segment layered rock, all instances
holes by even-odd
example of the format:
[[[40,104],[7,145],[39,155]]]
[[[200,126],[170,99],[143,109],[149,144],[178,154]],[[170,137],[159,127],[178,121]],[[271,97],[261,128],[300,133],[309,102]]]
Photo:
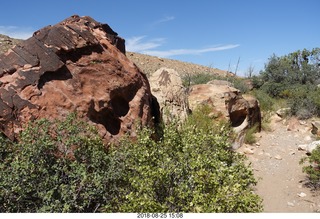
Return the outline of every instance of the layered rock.
[[[53,26],[48,26],[34,33],[32,37],[17,45],[4,54],[0,55],[0,131],[13,140],[27,121],[40,118],[58,118],[63,117],[72,112],[76,111],[79,116],[96,125],[104,139],[109,141],[126,133],[133,134],[135,122],[139,121],[144,125],[153,125],[153,118],[157,117],[154,99],[151,94],[148,81],[144,74],[125,56],[125,47],[124,40],[106,24],[102,24],[89,17],[73,16]]]
[[[232,126],[234,130],[238,135],[233,147],[235,149],[239,148],[243,143],[245,131],[246,129],[257,125],[259,131],[261,128],[261,116],[259,104],[257,100],[253,97],[248,95],[244,96],[241,95],[240,91],[232,87],[230,87],[228,83],[212,83],[197,85],[191,87],[188,100],[189,100],[190,109],[192,110],[196,109],[199,105],[206,104],[212,106],[213,113],[217,115],[214,117],[220,117],[225,119],[230,120]]]
[[[185,120],[187,116],[189,111],[188,100],[186,89],[183,85],[181,77],[175,70],[166,68],[161,68],[149,76],[149,79],[152,93],[157,99],[159,103],[162,120],[165,123],[169,123],[176,119],[181,121]]]

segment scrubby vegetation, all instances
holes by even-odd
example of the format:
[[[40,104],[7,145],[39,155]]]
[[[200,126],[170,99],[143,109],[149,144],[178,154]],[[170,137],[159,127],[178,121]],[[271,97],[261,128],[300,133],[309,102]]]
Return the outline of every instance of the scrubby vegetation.
[[[204,109],[194,113],[194,117],[204,117],[199,120],[191,116],[178,130],[174,123],[163,128],[163,136],[159,141],[151,138],[153,132],[149,129],[141,128],[135,141],[124,138],[119,145],[105,148],[95,129],[80,120],[73,114],[64,120],[51,122],[47,120],[40,120],[30,124],[21,134],[18,143],[11,142],[2,137],[0,139],[0,212],[7,212],[258,212],[262,210],[261,199],[253,193],[252,187],[256,184],[251,168],[245,164],[245,157],[228,149],[229,145],[230,128],[223,123],[219,124],[210,123]]]
[[[207,73],[199,73],[197,74],[188,74],[184,75],[183,80],[183,85],[188,88],[189,87],[193,85],[201,84],[205,84],[213,80],[222,80],[230,82],[235,88],[239,89],[242,93],[246,93],[249,91],[248,87],[245,82],[243,78],[228,76],[230,77],[225,77]]]
[[[287,104],[291,109],[291,114],[301,119],[307,119],[313,116],[320,116],[320,90],[318,86],[320,83],[320,48],[315,48],[310,51],[305,49],[301,51],[299,50],[284,56],[279,57],[275,55],[272,55],[265,66],[264,70],[260,72],[260,75],[252,78],[254,87],[259,90],[259,96],[263,93],[264,97],[268,98],[268,102],[272,103],[280,100],[285,100]],[[264,106],[271,108],[271,103],[268,107],[262,97],[260,100]]]
[[[311,155],[302,159],[300,162],[300,164],[307,164],[307,165],[303,167],[303,171],[308,174],[309,182],[308,184],[315,189],[319,189],[320,187],[320,146],[319,146],[313,151],[312,151]]]
[[[289,116],[295,116],[301,119],[308,119],[314,116],[319,118],[320,114],[320,48],[315,48],[311,50],[299,50],[284,56],[279,57],[275,55],[272,55],[265,66],[265,69],[257,76],[251,78],[255,89],[251,92],[256,96],[260,103],[261,108],[265,117],[268,113],[284,106],[289,107]],[[320,182],[320,150],[319,147],[310,154],[312,155],[301,160],[301,164],[306,164],[308,165],[303,167],[303,171],[307,173],[310,181],[310,185],[315,188],[319,188]]]

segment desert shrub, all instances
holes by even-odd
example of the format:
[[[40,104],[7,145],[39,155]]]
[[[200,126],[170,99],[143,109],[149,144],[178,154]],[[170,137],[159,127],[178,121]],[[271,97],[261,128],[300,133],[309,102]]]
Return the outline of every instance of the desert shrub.
[[[244,79],[236,77],[228,77],[216,75],[205,73],[198,73],[200,74],[189,75],[185,75],[183,78],[183,85],[186,87],[199,84],[205,84],[213,80],[220,80],[229,81],[232,85],[233,86],[241,91],[241,93],[247,93],[249,90],[248,86],[244,81]]]
[[[199,74],[188,75],[190,74],[185,75],[182,79],[183,80],[183,84],[186,88],[187,87],[194,85],[201,84],[205,84],[210,81],[215,79],[216,77],[215,75],[206,73],[197,73]]]
[[[274,98],[281,97],[283,96],[281,96],[286,89],[287,88],[285,84],[272,82],[267,82],[269,83],[265,83],[260,89],[266,93],[270,96]]]
[[[320,188],[320,146],[318,145],[316,149],[312,151],[311,155],[302,159],[301,158],[300,164],[306,164],[307,162],[307,165],[303,167],[303,172],[307,173],[308,175],[309,183],[306,184],[308,184],[315,189],[316,189]]]
[[[264,83],[263,78],[261,76],[257,76],[255,75],[251,77],[252,83],[253,88],[255,89],[259,89]]]
[[[252,127],[247,130],[245,134],[244,142],[247,144],[253,144],[257,142],[257,140],[255,134],[258,130],[258,125],[256,125]]]
[[[261,90],[254,90],[251,94],[256,97],[259,102],[260,108],[262,112],[266,113],[274,110],[274,105],[276,101],[276,99],[268,95],[265,91]]]
[[[256,184],[253,174],[252,169],[244,164],[245,157],[227,149],[231,146],[227,143],[230,135],[230,129],[222,125],[218,130],[215,126],[212,131],[209,123],[198,123],[190,122],[178,129],[173,123],[165,127],[163,138],[159,141],[154,141],[151,137],[152,131],[143,128],[139,134],[136,142],[122,141],[121,146],[115,149],[116,156],[122,158],[121,162],[126,168],[126,181],[128,181],[124,200],[121,205],[119,211],[126,212],[244,212],[256,212],[261,211],[262,207],[260,198],[252,192],[252,186]],[[208,116],[202,113],[205,118],[209,120]]]
[[[301,119],[307,119],[313,116],[319,116],[320,114],[320,90],[315,86],[310,85],[306,86],[306,85],[302,86],[302,85],[299,86],[295,85],[297,86],[292,86],[290,99],[289,97],[288,101],[288,105],[291,109],[291,114],[296,116]]]
[[[300,119],[307,119],[312,117],[312,116],[317,114],[317,107],[314,102],[310,99],[308,98],[294,97],[289,101],[289,105],[291,109],[291,111],[290,109],[291,114],[296,116]]]
[[[119,144],[111,146],[107,149],[98,135],[97,130],[82,121],[73,114],[64,119],[51,122],[47,120],[39,120],[32,123],[21,133],[20,140],[16,143],[11,142],[0,136],[0,212],[257,212],[262,210],[261,199],[252,192],[252,187],[256,184],[251,167],[245,164],[245,157],[229,150],[230,129],[226,126],[215,126],[211,130],[212,124],[195,123],[195,119],[190,116],[190,121],[179,128],[173,123],[163,128],[163,137],[159,140],[153,140],[153,130],[142,128],[138,132],[136,140],[122,139]],[[208,120],[208,116],[203,111],[198,113]]]
[[[241,91],[241,93],[244,93],[242,94],[249,92],[249,86],[245,83],[243,79],[237,78],[233,78],[233,80],[231,80],[235,88]]]
[[[99,211],[102,204],[104,205],[112,203],[112,199],[117,196],[114,189],[115,183],[121,183],[121,176],[117,169],[113,167],[110,158],[102,142],[95,129],[78,119],[73,113],[66,120],[51,122],[47,120],[39,120],[31,124],[21,133],[19,143],[14,143],[1,139],[0,187],[1,188],[0,199],[0,212],[92,212]]]

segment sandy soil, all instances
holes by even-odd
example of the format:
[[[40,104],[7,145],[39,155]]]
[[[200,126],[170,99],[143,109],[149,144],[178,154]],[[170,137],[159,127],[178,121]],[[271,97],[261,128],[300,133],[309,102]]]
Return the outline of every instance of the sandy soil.
[[[306,187],[306,175],[302,171],[302,165],[298,164],[301,158],[307,156],[305,151],[298,150],[298,145],[310,143],[314,140],[310,131],[311,127],[310,122],[294,121],[290,121],[282,120],[280,117],[274,116],[271,125],[271,131],[267,132],[263,131],[257,134],[258,142],[253,145],[245,145],[237,151],[246,154],[252,164],[253,169],[258,182],[255,192],[263,198],[264,212],[282,212],[286,213],[301,212],[320,212],[320,196],[319,192],[312,192],[310,188]]]

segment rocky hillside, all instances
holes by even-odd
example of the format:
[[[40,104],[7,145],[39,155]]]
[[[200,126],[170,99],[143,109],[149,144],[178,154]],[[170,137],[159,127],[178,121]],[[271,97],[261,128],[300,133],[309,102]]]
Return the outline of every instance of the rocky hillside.
[[[161,58],[153,56],[146,55],[132,52],[126,52],[127,57],[137,65],[142,71],[148,75],[149,75],[156,71],[162,67],[164,67],[176,70],[178,73],[183,75],[188,74],[192,74],[190,75],[201,73],[205,73],[218,75],[222,76],[233,75],[226,71],[215,68],[208,67],[191,63],[183,62],[177,60]]]
[[[20,41],[22,40],[20,40],[11,38],[5,35],[0,34],[0,54],[5,52],[14,45],[18,43]]]
[[[146,55],[132,52],[126,52],[127,57],[137,65],[145,74],[149,75],[153,73],[162,67],[170,68],[176,70],[180,74],[184,75],[189,74],[194,75],[192,74],[204,73],[213,74],[222,76],[233,75],[226,71],[218,69],[186,62],[170,59],[161,58],[153,56]],[[5,52],[14,45],[22,41],[22,40],[10,38],[10,37],[0,34],[0,54]]]

